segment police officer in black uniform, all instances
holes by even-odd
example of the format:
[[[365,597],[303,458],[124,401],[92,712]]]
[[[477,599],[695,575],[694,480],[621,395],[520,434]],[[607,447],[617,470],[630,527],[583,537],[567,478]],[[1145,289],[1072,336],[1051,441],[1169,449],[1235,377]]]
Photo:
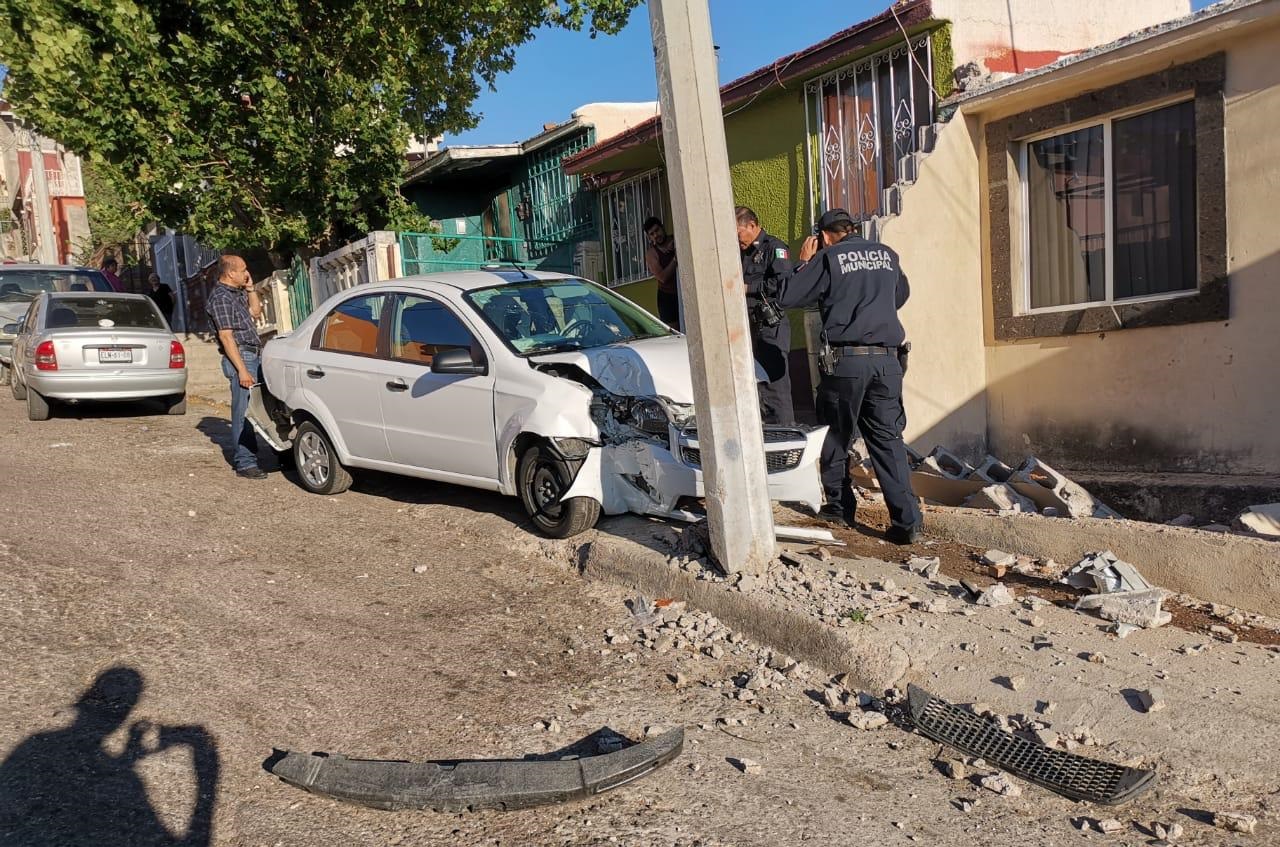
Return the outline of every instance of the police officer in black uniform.
[[[753,355],[767,376],[767,381],[758,386],[763,423],[789,425],[795,423],[788,366],[788,355],[790,351],[790,325],[786,315],[771,302],[793,271],[787,244],[762,230],[757,214],[749,208],[739,205],[735,210],[748,309]]]
[[[823,375],[816,398],[818,419],[829,427],[820,460],[823,485],[827,501],[820,514],[829,521],[853,526],[856,503],[849,478],[848,457],[852,440],[860,429],[891,516],[890,540],[906,545],[919,538],[923,518],[909,479],[910,472],[902,434],[905,418],[902,411],[903,370],[897,355],[906,335],[896,313],[909,297],[909,285],[893,249],[862,239],[846,210],[836,209],[825,212],[800,252],[801,263],[777,299],[785,309],[818,305],[823,322],[823,335],[830,352],[823,350]]]

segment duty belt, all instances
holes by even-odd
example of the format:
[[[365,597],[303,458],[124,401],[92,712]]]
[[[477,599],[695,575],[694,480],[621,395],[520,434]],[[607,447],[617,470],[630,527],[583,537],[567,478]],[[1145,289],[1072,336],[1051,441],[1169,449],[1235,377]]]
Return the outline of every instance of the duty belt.
[[[837,345],[832,345],[834,353],[838,356],[861,356],[890,355],[893,351],[889,348],[877,345],[872,346],[850,345]]]

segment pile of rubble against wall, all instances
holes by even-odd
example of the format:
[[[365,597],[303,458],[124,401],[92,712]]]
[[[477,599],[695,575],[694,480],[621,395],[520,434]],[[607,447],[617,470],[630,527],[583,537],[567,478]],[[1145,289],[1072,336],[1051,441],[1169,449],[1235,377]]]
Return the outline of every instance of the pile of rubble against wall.
[[[939,505],[1000,511],[1013,511],[1074,518],[1096,518],[1117,519],[1122,516],[1100,501],[1081,486],[1035,457],[1029,457],[1014,469],[989,454],[978,468],[942,447],[937,447],[925,457],[907,448],[912,468],[911,482],[914,492],[928,502]],[[878,487],[866,452],[858,441],[854,446],[854,478],[867,487]]]

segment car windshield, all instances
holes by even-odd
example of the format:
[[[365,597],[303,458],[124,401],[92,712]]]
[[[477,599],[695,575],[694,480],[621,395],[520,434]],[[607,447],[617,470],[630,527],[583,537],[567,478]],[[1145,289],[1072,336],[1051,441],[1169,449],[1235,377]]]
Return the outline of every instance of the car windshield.
[[[137,297],[55,297],[50,298],[45,325],[46,329],[69,327],[133,328],[167,329],[163,319],[151,301]]]
[[[110,292],[114,290],[100,272],[88,270],[60,269],[29,269],[0,266],[0,302],[30,302],[37,295],[43,292],[93,291]]]
[[[519,356],[604,346],[615,343],[672,335],[671,329],[641,308],[611,291],[582,279],[567,278],[512,283],[468,292],[465,298]]]

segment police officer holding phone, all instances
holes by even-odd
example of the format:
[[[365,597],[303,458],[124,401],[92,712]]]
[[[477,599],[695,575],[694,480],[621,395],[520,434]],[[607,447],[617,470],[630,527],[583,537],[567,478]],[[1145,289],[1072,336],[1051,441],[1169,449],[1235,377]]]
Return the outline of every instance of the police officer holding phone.
[[[829,427],[820,460],[823,486],[827,501],[819,514],[830,522],[853,526],[856,504],[849,477],[848,459],[851,442],[860,429],[891,516],[890,540],[900,544],[914,543],[920,536],[923,517],[909,481],[910,471],[902,435],[905,419],[902,404],[903,368],[898,356],[906,335],[897,313],[909,296],[909,285],[895,252],[882,244],[870,242],[856,233],[856,225],[844,209],[826,211],[801,249],[801,265],[786,283],[777,299],[784,309],[818,305],[823,322],[822,378],[816,398],[818,420]]]
[[[754,358],[766,374],[767,381],[759,384],[759,398],[763,423],[789,426],[795,422],[788,366],[788,355],[790,351],[790,325],[785,313],[774,304],[773,299],[793,272],[789,249],[785,243],[764,231],[755,212],[743,205],[735,208],[738,241],[740,246],[753,353]]]

